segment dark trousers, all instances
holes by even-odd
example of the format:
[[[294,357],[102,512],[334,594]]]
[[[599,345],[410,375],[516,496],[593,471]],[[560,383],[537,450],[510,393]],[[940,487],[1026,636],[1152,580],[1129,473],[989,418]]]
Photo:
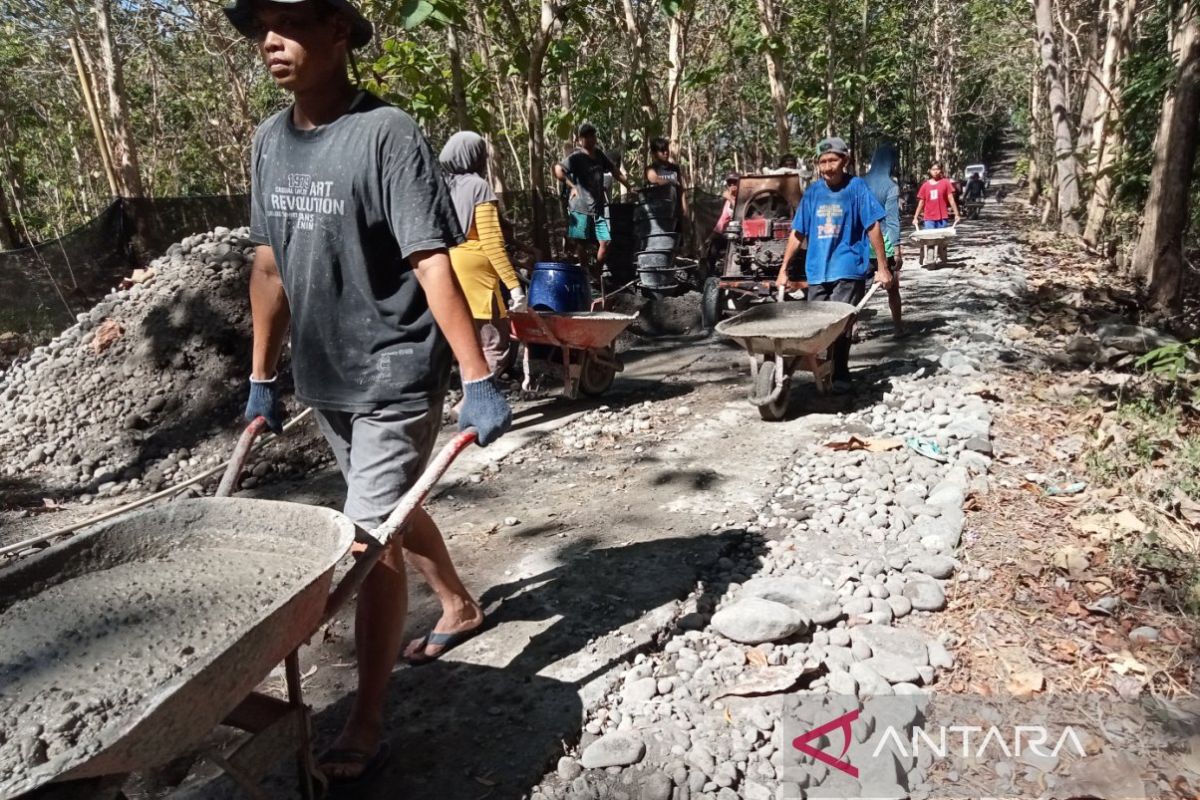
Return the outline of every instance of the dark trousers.
[[[854,305],[861,301],[865,293],[866,284],[865,279],[848,279],[819,284],[810,284],[807,293],[807,302],[838,302]],[[832,345],[833,380],[848,380],[850,376],[849,367],[849,356],[851,345],[851,325]]]

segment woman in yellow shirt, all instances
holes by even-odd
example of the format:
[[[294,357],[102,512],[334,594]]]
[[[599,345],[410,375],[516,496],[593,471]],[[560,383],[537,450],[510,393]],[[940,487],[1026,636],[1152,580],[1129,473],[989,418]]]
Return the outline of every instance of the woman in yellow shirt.
[[[468,240],[450,250],[451,263],[470,307],[484,354],[494,374],[499,374],[507,365],[510,338],[506,307],[499,286],[501,280],[509,291],[515,311],[525,305],[525,295],[518,276],[508,257],[501,228],[497,197],[485,178],[487,151],[486,141],[475,132],[461,131],[452,135],[440,153],[439,160],[446,177],[460,224]]]

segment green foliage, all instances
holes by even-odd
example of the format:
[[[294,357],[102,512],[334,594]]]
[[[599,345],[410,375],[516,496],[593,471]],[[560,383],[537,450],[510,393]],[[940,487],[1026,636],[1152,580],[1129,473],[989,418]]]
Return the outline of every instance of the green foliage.
[[[1186,372],[1193,371],[1200,362],[1200,338],[1189,341],[1163,346],[1150,351],[1137,360],[1135,365],[1169,381],[1176,381]]]
[[[1170,21],[1170,11],[1166,2],[1154,3],[1140,21],[1137,39],[1122,64],[1123,77],[1121,101],[1124,112],[1121,116],[1121,129],[1124,140],[1121,156],[1114,171],[1115,196],[1120,203],[1136,207],[1142,206],[1148,193],[1153,149],[1163,98],[1172,78],[1174,68],[1167,42],[1167,32]]]

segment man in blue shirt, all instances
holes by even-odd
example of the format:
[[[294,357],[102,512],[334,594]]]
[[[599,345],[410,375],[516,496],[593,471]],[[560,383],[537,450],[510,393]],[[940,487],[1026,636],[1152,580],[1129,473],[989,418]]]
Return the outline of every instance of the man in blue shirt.
[[[892,283],[893,277],[888,265],[880,223],[886,214],[865,182],[844,171],[850,152],[842,138],[829,137],[818,144],[818,167],[821,178],[806,190],[793,221],[792,231],[786,246],[778,281],[790,289],[800,288],[805,281],[808,285],[807,298],[809,302],[830,301],[857,304],[864,296],[866,281],[870,275],[872,252],[876,265],[875,279],[885,290]],[[849,367],[850,333],[848,329],[833,345],[833,381],[836,392],[849,391]],[[807,246],[804,279],[789,274],[788,266],[801,246]]]

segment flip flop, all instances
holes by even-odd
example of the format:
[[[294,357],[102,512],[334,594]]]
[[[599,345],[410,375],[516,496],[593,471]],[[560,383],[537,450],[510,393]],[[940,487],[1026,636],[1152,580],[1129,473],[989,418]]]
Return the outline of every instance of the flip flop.
[[[430,632],[416,640],[419,644],[413,657],[406,658],[407,662],[414,667],[430,663],[437,660],[448,652],[479,634],[487,627],[487,619],[475,628],[465,631],[448,633]],[[424,653],[425,648],[431,645],[444,648],[435,655],[428,655]]]
[[[911,437],[905,440],[906,446],[915,452],[932,460],[942,463],[949,463],[949,458],[942,450],[936,441],[919,439],[915,437]]]
[[[344,792],[351,793],[364,788],[376,780],[390,758],[390,745],[386,742],[382,742],[373,754],[350,748],[332,748],[324,752],[318,759],[318,766],[334,764],[343,765],[362,765],[362,770],[355,776],[342,776],[326,774],[330,791],[333,796],[337,796]]]

